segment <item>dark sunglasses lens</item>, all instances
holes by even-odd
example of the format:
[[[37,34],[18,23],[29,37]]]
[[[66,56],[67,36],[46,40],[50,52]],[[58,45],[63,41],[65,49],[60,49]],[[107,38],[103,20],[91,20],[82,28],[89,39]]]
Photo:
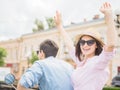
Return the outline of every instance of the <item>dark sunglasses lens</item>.
[[[95,42],[95,40],[89,40],[87,41],[86,41],[88,46],[90,46],[94,44]]]
[[[85,42],[84,40],[80,40],[79,44],[82,46],[86,43]]]
[[[80,42],[79,42],[81,46],[84,46],[86,42],[88,46],[90,46],[94,44],[95,42],[95,40],[90,40],[86,41],[84,40],[80,40]]]

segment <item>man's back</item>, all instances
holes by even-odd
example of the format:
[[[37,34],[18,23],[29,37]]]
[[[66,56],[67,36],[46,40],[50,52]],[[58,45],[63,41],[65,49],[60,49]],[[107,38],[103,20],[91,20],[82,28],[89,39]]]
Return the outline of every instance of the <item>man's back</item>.
[[[48,58],[42,62],[41,61],[43,71],[44,75],[43,73],[43,78],[40,79],[40,82],[41,90],[74,90],[72,89],[71,78],[71,74],[73,69],[72,66],[71,66],[65,62],[61,60],[56,60],[55,58],[51,57]]]
[[[31,72],[32,70],[32,73],[29,73],[33,75],[30,75],[30,77],[27,76],[28,79],[33,78],[35,79],[32,81],[30,81],[30,84],[39,84],[39,89],[42,90],[73,90],[72,84],[71,81],[71,74],[73,70],[73,67],[71,65],[64,61],[55,59],[54,57],[49,57],[44,60],[41,60],[40,62],[40,60],[35,62],[33,65],[27,72]],[[26,81],[25,79],[27,78],[24,78],[23,81],[24,83],[24,79]]]

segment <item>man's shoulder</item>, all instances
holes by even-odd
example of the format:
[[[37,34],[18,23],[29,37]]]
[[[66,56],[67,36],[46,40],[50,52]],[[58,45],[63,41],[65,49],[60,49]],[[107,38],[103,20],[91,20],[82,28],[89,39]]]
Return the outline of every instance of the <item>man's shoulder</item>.
[[[72,65],[66,61],[61,59],[58,59],[58,61],[62,64],[67,67],[72,67]]]

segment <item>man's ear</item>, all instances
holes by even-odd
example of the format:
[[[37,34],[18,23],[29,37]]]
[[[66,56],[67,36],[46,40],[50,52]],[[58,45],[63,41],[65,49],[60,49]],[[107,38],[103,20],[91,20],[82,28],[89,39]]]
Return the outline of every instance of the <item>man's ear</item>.
[[[39,59],[44,59],[45,57],[45,52],[44,54],[43,50],[40,50],[39,55]]]

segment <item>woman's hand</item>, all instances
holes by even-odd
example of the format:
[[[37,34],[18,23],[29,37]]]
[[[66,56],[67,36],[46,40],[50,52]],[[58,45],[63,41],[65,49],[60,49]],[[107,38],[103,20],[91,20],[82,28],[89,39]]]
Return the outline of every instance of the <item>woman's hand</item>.
[[[100,9],[101,12],[105,15],[111,14],[112,13],[112,9],[110,3],[106,2],[104,3],[103,4]]]
[[[60,12],[56,11],[56,15],[54,16],[54,20],[57,27],[61,27],[62,25],[62,18]]]

